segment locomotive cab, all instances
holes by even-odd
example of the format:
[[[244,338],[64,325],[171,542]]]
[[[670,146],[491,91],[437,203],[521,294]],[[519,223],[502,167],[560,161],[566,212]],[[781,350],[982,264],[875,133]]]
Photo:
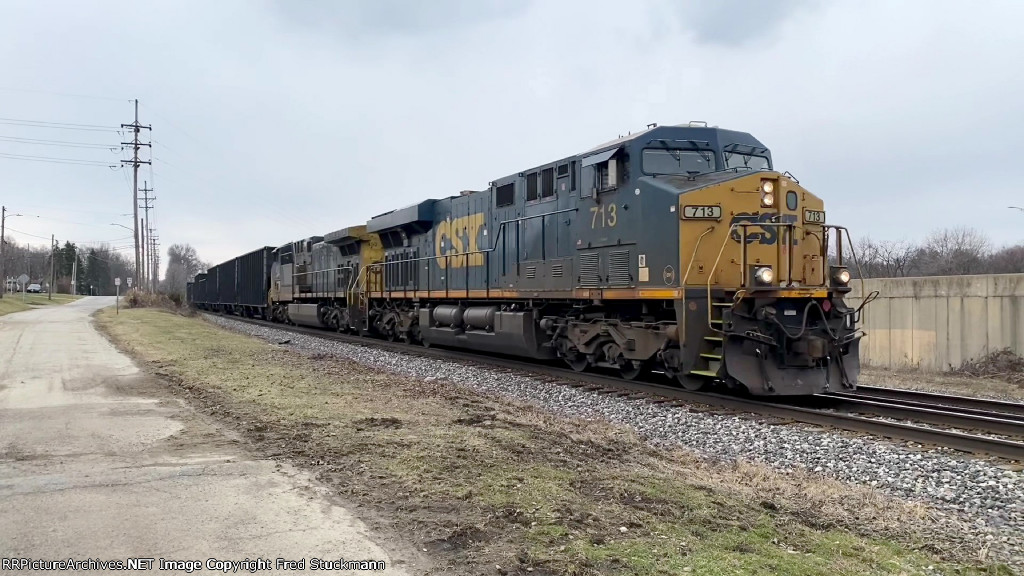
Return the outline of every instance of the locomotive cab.
[[[687,388],[697,389],[717,380],[759,395],[802,395],[855,388],[859,370],[858,345],[863,334],[857,327],[860,312],[846,304],[842,296],[848,292],[851,274],[844,248],[850,248],[845,228],[827,225],[823,201],[801,186],[793,176],[775,171],[769,150],[749,134],[711,128],[687,126],[635,142],[630,157],[639,156],[636,192],[673,195],[672,218],[678,234],[678,257],[681,297],[675,301],[680,346],[659,352],[667,372],[674,374]]]
[[[580,275],[580,286],[603,289],[589,294],[602,297],[602,323],[596,323],[593,309],[587,322],[569,321],[563,355],[575,367],[584,355],[592,365],[617,365],[630,376],[653,363],[689,389],[698,389],[718,381],[757,395],[805,395],[855,387],[858,372],[859,312],[844,302],[851,278],[848,259],[849,237],[844,228],[827,224],[823,201],[788,174],[775,170],[770,150],[750,134],[692,123],[681,126],[659,126],[605,144],[581,155],[583,189],[579,211],[584,214],[578,243],[581,270],[597,272],[592,276]],[[631,286],[639,307],[608,301],[616,286]],[[606,339],[604,359],[599,347],[586,340],[601,342],[596,326],[619,333]],[[635,257],[636,275],[626,274],[623,262]],[[652,301],[660,297],[672,314],[662,314]]]

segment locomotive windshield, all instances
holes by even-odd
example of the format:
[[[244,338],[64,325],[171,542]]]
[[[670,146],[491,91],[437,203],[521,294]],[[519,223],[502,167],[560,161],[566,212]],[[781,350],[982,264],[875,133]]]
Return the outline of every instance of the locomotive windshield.
[[[710,150],[644,149],[642,159],[642,168],[644,173],[651,175],[689,175],[712,172],[716,171],[716,161],[714,153]]]
[[[723,154],[726,169],[739,168],[744,168],[752,170],[757,170],[770,169],[770,162],[766,157],[757,155],[746,154],[724,151]]]

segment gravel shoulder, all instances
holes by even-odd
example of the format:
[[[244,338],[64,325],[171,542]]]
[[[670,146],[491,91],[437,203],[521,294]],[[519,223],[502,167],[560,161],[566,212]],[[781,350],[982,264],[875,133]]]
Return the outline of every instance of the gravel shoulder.
[[[872,367],[863,367],[860,382],[865,385],[893,388],[897,388],[1002,400],[1017,401],[1024,401],[1024,386],[997,378],[972,377],[945,373],[929,373],[912,370],[895,370]]]
[[[485,369],[404,356],[368,347],[348,345],[220,319],[215,319],[280,346],[219,329],[210,322],[153,310],[128,310],[117,317],[104,313],[97,320],[117,343],[174,384],[175,391],[240,434],[255,450],[310,470],[342,498],[352,502],[364,521],[402,533],[434,556],[439,572],[494,574],[915,574],[1014,573],[960,536],[961,525],[923,505],[891,498],[876,490],[849,485],[802,470],[780,473],[769,466],[738,459],[710,459],[666,442],[656,446],[648,434],[610,418],[578,409],[571,419],[532,398],[509,398],[508,390],[549,387],[569,393],[584,392]],[[713,415],[675,410],[678,419]],[[725,449],[731,438],[711,439]]]

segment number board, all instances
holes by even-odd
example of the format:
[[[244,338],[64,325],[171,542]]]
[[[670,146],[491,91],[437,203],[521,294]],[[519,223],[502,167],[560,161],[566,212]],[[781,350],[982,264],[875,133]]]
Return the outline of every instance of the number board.
[[[804,220],[806,223],[825,224],[825,211],[809,210],[804,210]]]
[[[722,210],[721,206],[713,205],[702,206],[696,205],[688,205],[684,207],[682,215],[684,219],[704,219],[717,220],[721,219],[722,214]]]

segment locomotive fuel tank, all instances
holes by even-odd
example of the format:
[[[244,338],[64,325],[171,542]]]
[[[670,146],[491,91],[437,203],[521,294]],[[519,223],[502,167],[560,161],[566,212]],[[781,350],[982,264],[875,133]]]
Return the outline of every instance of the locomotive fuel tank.
[[[465,309],[457,305],[439,305],[433,309],[433,318],[436,323],[443,326],[447,326],[453,328],[460,328],[463,324]]]
[[[471,307],[467,309],[464,315],[464,321],[468,328],[473,328],[487,330],[493,329],[498,308],[497,306],[490,306],[488,307]]]

